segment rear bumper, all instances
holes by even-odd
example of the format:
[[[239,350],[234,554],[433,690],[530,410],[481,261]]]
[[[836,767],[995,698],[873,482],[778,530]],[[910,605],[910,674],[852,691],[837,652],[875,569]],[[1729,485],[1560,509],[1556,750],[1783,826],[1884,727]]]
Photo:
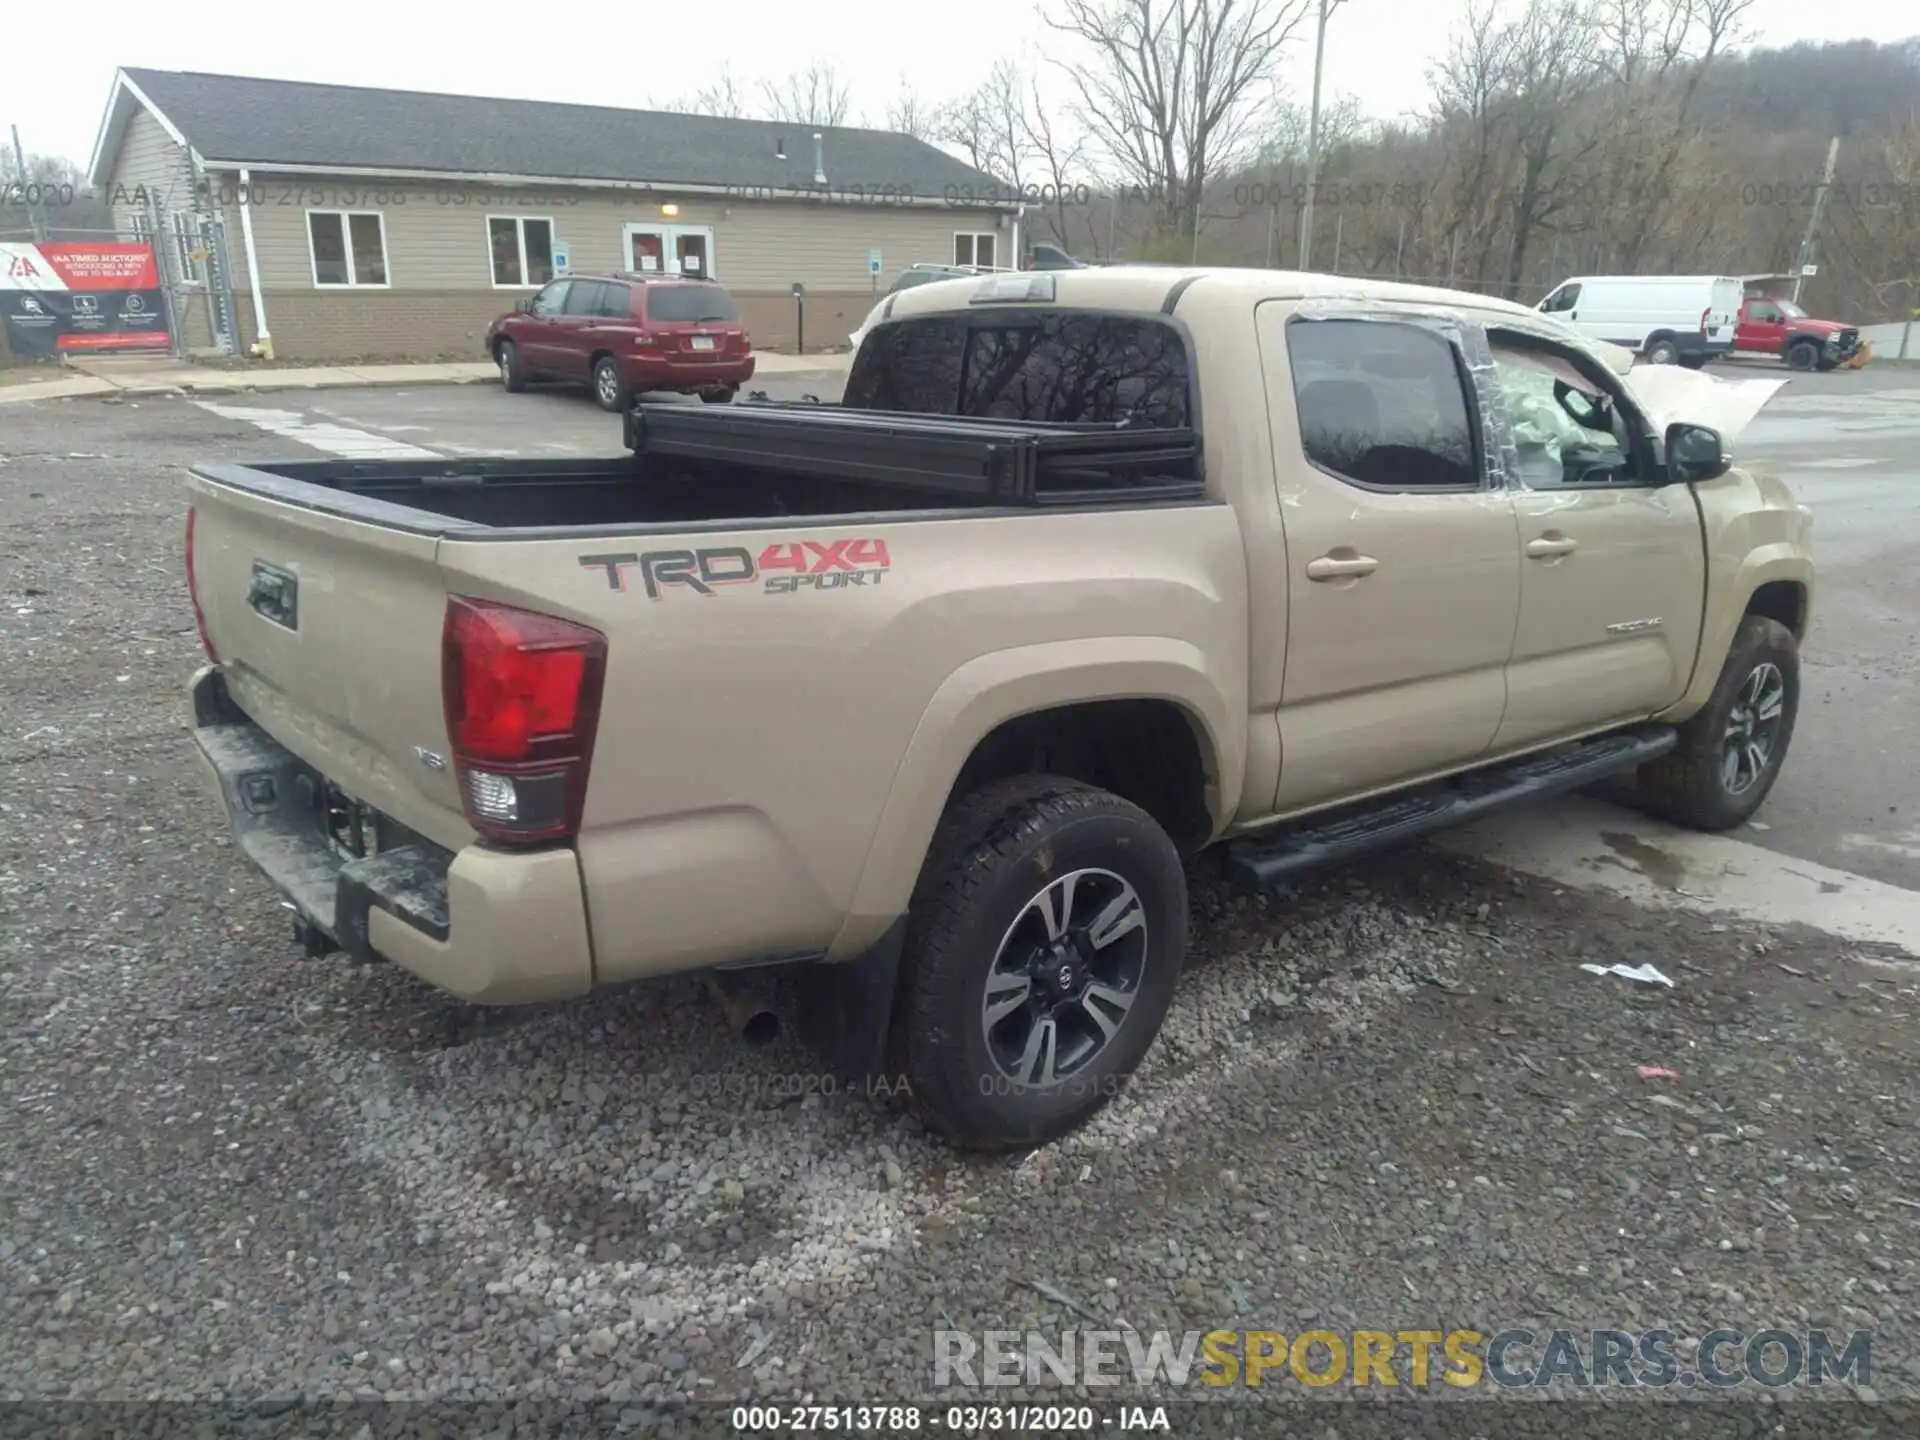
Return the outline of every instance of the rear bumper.
[[[619,358],[622,379],[631,390],[703,390],[735,388],[746,383],[755,374],[756,362],[754,356],[699,359],[689,357],[629,356]]]
[[[232,702],[217,666],[198,671],[191,684],[196,752],[207,781],[225,809],[238,848],[282,891],[301,926],[361,960],[389,960],[441,989],[476,1003],[515,1004],[570,998],[592,989],[593,969],[579,861],[571,849],[510,852],[475,844],[452,853],[379,817],[377,853],[358,859],[337,849],[322,827],[321,777],[261,729]]]

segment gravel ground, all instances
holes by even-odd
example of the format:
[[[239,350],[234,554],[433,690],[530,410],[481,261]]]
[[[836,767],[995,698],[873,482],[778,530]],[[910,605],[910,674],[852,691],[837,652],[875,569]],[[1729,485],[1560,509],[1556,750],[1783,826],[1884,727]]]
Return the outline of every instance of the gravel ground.
[[[686,1402],[1072,1399],[1057,1386],[935,1394],[933,1330],[1476,1328],[1873,1330],[1872,1398],[1915,1398],[1920,1209],[1915,1032],[1920,975],[1909,962],[1847,953],[1821,936],[1639,911],[1420,851],[1348,869],[1282,899],[1246,900],[1196,868],[1194,959],[1163,1037],[1135,1088],[1079,1135],[1028,1157],[988,1162],[944,1152],[881,1096],[794,1093],[813,1062],[788,1044],[743,1051],[699,989],[677,981],[526,1012],[475,1012],[388,968],[299,959],[274,893],[231,847],[186,755],[184,682],[199,654],[179,569],[184,463],[266,456],[283,444],[176,400],[11,407],[0,420],[0,1087],[0,1400],[227,1401],[339,1398],[522,1402],[537,1429],[589,1398],[607,1423],[637,1424]],[[1654,961],[1678,982],[1665,991],[1580,973],[1583,961]],[[1677,1068],[1678,1081],[1641,1081],[1639,1063]]]

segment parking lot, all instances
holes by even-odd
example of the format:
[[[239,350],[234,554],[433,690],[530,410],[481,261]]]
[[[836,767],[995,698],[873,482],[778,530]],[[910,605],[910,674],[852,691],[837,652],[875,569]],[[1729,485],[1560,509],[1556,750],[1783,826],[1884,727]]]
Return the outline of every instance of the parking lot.
[[[1257,901],[1195,868],[1193,959],[1138,1085],[1080,1134],[1028,1157],[986,1162],[946,1152],[879,1096],[821,1092],[800,1049],[742,1050],[699,988],[673,981],[532,1011],[474,1012],[394,970],[300,958],[275,893],[233,850],[186,754],[184,682],[201,656],[181,571],[182,467],[296,454],[620,454],[619,422],[583,397],[473,386],[45,402],[0,408],[0,1094],[0,1394],[14,1398],[601,1397],[630,1409],[676,1400],[931,1398],[934,1330],[1626,1328],[1873,1331],[1870,1396],[1920,1398],[1920,785],[1912,718],[1920,707],[1920,371],[1799,376],[1746,435],[1741,462],[1774,467],[1815,511],[1821,574],[1795,750],[1757,826],[1721,839],[1677,835],[1595,797],[1547,804]],[[836,374],[769,379],[771,394],[835,396]],[[1585,973],[1580,967],[1655,964],[1671,989]]]

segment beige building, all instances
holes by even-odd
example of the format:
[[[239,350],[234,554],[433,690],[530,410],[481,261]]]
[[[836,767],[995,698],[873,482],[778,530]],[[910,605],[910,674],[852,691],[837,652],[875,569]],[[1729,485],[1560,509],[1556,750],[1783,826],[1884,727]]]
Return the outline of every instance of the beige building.
[[[89,167],[125,231],[156,235],[187,346],[249,348],[267,331],[276,356],[311,360],[475,358],[488,321],[562,271],[667,270],[714,279],[736,295],[757,347],[793,351],[804,332],[805,349],[840,347],[893,277],[910,263],[1019,264],[1019,207],[1000,183],[926,142],[884,131],[336,86],[144,69],[119,71]]]

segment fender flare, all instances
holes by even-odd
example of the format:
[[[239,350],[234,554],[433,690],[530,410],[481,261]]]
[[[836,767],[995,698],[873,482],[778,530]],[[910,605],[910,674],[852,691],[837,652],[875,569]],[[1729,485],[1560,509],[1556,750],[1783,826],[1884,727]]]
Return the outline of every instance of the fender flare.
[[[1725,659],[1754,594],[1764,585],[1781,581],[1795,584],[1805,591],[1807,606],[1802,628],[1812,615],[1814,571],[1804,551],[1792,541],[1777,541],[1754,548],[1726,583],[1727,603],[1709,603],[1691,680],[1682,698],[1656,718],[1681,722],[1705,705],[1718,681]]]
[[[1245,762],[1245,705],[1232,702],[1211,673],[1204,652],[1189,643],[1167,637],[1131,636],[1062,641],[992,652],[965,663],[944,681],[928,702],[899,763],[854,890],[847,921],[827,952],[830,960],[858,954],[874,942],[906,910],[933,837],[963,767],[979,742],[1007,720],[1053,708],[1109,700],[1164,700],[1180,708],[1193,726],[1208,780],[1206,801],[1216,834],[1226,822],[1240,790]]]

